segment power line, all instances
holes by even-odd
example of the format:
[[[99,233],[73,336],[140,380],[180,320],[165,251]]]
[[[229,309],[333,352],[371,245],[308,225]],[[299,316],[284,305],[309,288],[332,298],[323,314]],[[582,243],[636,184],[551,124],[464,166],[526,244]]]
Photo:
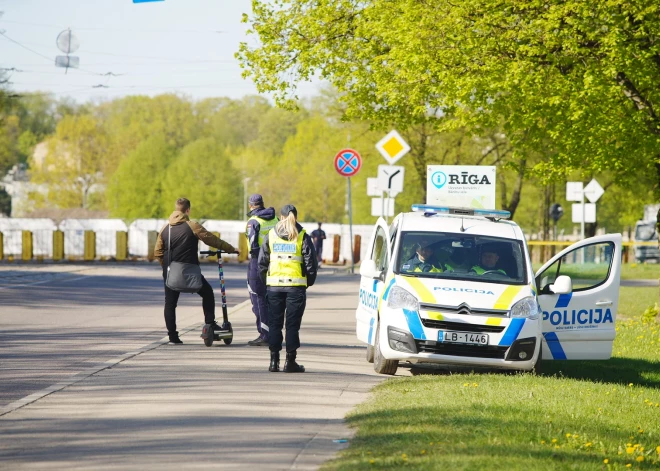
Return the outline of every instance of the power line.
[[[215,34],[224,34],[228,31],[218,30],[211,30],[187,29],[179,30],[157,29],[137,29],[115,28],[98,28],[76,27],[71,26],[71,29],[75,29],[79,31],[91,31],[108,32],[112,31],[117,32],[162,33],[192,33]],[[17,21],[3,20],[3,23],[7,23],[28,26],[53,28],[54,29],[67,29],[69,26],[23,22]]]

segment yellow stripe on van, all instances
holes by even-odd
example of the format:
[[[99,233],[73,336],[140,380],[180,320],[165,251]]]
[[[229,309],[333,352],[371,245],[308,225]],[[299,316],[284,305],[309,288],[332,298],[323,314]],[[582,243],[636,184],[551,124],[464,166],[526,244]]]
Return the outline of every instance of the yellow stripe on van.
[[[441,321],[444,320],[444,317],[442,313],[435,311],[426,311],[426,313],[430,319],[437,320]]]
[[[504,291],[494,305],[494,309],[505,310],[509,309],[512,301],[521,290],[523,286],[508,286]]]
[[[485,325],[500,326],[502,322],[502,319],[500,318],[488,318]]]
[[[405,277],[406,280],[415,291],[419,297],[422,302],[431,303],[435,303],[435,298],[433,295],[419,279],[412,277]]]

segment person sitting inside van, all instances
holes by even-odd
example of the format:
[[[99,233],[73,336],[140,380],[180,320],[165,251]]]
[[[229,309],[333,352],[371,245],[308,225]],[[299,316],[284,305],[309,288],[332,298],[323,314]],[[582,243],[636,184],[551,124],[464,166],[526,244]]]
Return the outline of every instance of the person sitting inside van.
[[[497,269],[496,266],[500,258],[500,256],[496,248],[493,244],[486,244],[481,249],[480,263],[472,267],[470,271],[480,275],[488,273],[496,272],[500,274],[507,275],[505,271],[501,269]]]
[[[432,260],[434,253],[431,240],[423,239],[416,244],[416,253],[414,257],[405,262],[402,266],[402,271],[405,272],[441,273],[444,271],[439,263],[435,264]]]
[[[471,269],[469,253],[469,249],[462,247],[453,247],[451,255],[449,259],[445,264],[446,271],[451,273],[455,272],[459,272],[466,273]]]

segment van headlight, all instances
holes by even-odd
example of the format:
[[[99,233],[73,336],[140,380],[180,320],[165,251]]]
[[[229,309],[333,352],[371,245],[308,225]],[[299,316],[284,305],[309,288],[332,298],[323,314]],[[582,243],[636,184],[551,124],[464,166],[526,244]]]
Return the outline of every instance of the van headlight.
[[[390,291],[388,299],[387,304],[389,308],[396,309],[401,308],[413,311],[419,311],[419,303],[416,297],[412,294],[406,290],[402,288],[397,286],[393,286]]]
[[[530,296],[522,299],[514,304],[510,312],[510,316],[513,318],[528,318],[533,320],[538,318],[540,311],[538,303],[535,297]]]

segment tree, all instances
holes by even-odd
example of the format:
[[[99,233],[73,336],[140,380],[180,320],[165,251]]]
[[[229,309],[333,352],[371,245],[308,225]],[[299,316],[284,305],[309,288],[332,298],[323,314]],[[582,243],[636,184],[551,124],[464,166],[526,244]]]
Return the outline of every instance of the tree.
[[[212,138],[203,138],[190,143],[184,147],[168,168],[163,179],[163,207],[167,209],[173,206],[174,201],[180,197],[186,197],[191,200],[194,217],[200,219],[234,219],[237,213],[236,208],[242,204],[240,179],[236,178],[236,173],[222,147]]]
[[[170,206],[165,204],[164,197],[165,188],[163,180],[167,170],[175,155],[175,149],[169,145],[163,136],[155,135],[148,138],[139,144],[135,150],[130,153],[123,159],[111,178],[107,193],[107,202],[112,216],[130,219],[141,218],[160,218],[165,217]]]
[[[574,169],[598,172],[609,168],[618,178],[639,167],[660,176],[660,118],[656,109],[660,94],[660,42],[656,41],[660,22],[660,8],[652,0],[593,2],[570,0],[559,2],[481,0],[447,1],[394,0],[389,2],[346,0],[257,1],[253,2],[253,16],[244,18],[261,42],[254,48],[242,43],[238,57],[260,91],[273,93],[280,105],[293,106],[295,83],[318,76],[331,82],[340,92],[349,117],[406,125],[428,122],[441,129],[464,127],[476,135],[500,126],[520,157],[530,152],[545,153],[545,159],[536,162],[529,168],[544,179],[559,178]]]
[[[106,167],[105,154],[107,140],[97,121],[89,115],[66,116],[58,123],[55,135],[48,142],[48,152],[42,162],[37,161],[35,157],[30,158],[31,178],[33,182],[48,185],[48,201],[51,205],[62,208],[92,208],[90,197],[92,192],[101,190],[103,184]]]

